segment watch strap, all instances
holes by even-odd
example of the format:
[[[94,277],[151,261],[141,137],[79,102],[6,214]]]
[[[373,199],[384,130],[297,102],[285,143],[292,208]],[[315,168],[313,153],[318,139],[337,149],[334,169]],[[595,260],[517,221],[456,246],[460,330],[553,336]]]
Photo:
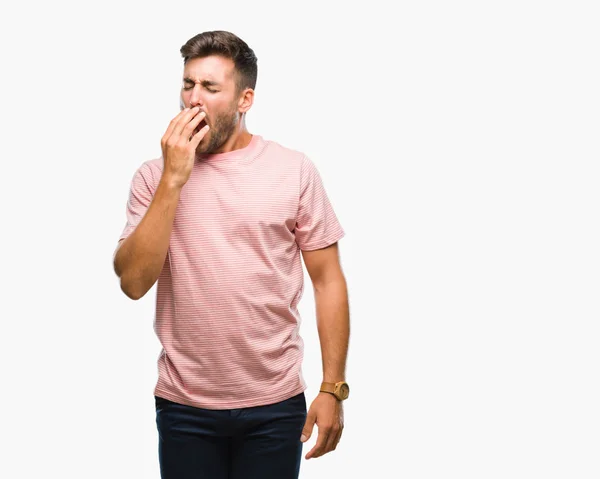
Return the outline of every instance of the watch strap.
[[[325,392],[329,393],[334,394],[335,390],[336,383],[323,382],[321,383],[320,392]]]

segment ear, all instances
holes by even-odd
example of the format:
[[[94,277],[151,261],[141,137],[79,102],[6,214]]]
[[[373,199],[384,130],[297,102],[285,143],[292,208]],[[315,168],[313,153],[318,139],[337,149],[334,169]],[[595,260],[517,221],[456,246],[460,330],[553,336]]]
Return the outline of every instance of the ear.
[[[238,111],[243,114],[247,112],[251,107],[253,103],[254,97],[254,90],[250,88],[246,88],[241,94],[238,102]]]

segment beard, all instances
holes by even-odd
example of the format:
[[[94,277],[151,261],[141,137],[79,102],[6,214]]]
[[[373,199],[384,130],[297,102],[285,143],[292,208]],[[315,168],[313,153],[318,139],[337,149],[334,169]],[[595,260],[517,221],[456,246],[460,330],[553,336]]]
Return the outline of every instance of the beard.
[[[210,125],[210,129],[198,145],[196,149],[196,154],[212,154],[222,147],[228,139],[232,136],[235,131],[239,121],[236,108],[235,107],[230,111],[216,115],[212,120],[205,118],[198,127],[201,128],[205,122]]]

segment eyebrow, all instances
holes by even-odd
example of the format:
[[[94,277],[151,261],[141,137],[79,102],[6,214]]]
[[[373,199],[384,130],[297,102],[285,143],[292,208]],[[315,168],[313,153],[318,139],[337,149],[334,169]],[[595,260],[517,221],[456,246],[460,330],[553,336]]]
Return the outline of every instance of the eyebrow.
[[[200,82],[202,86],[220,86],[220,83],[210,80],[203,80]],[[196,82],[192,79],[188,77],[186,77],[182,80],[186,83],[188,83],[195,84]]]

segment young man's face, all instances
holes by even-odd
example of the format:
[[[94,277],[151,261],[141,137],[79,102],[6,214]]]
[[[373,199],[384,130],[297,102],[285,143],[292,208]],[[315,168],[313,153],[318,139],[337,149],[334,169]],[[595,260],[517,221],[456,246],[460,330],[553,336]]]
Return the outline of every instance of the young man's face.
[[[204,126],[204,120],[210,127],[209,131],[197,147],[197,153],[215,153],[235,131],[239,118],[239,96],[236,89],[236,77],[233,60],[219,56],[209,56],[209,57],[190,59],[184,67],[183,81],[181,92],[181,108],[199,106],[200,110],[205,112],[206,116],[194,133]]]

